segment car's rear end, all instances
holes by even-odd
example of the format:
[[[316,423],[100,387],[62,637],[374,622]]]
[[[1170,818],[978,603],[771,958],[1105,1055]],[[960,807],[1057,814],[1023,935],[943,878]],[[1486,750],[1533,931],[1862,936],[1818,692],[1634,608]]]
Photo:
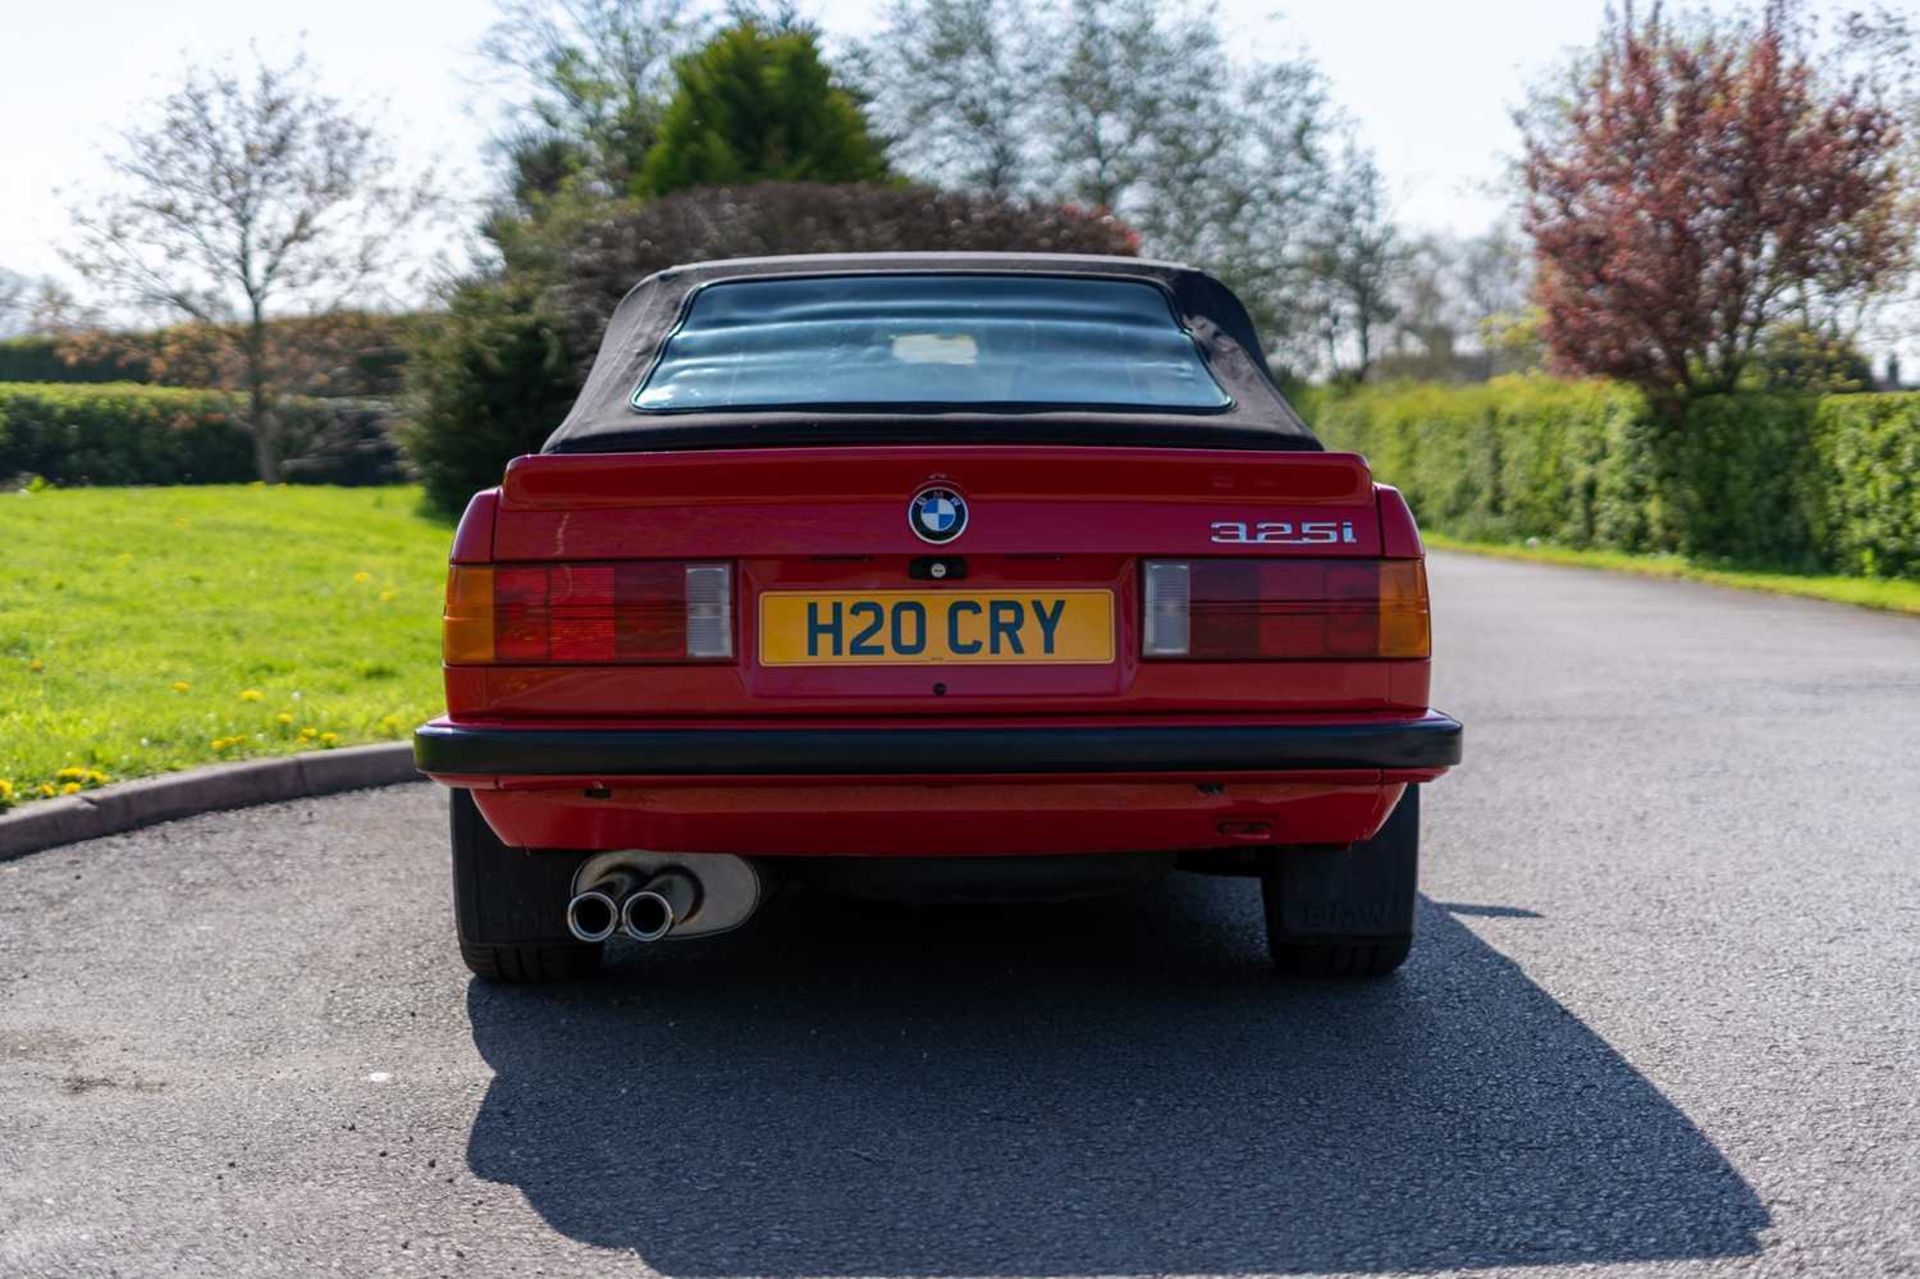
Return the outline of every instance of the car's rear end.
[[[1028,286],[928,287],[932,272],[891,269],[877,294],[838,275],[780,275],[784,290],[700,310],[690,286],[646,356],[608,377],[631,397],[611,430],[561,431],[555,451],[514,461],[501,488],[476,496],[455,539],[446,610],[447,714],[418,734],[422,768],[456,789],[456,874],[463,939],[477,968],[511,977],[573,966],[622,919],[634,937],[696,935],[740,922],[766,884],[787,881],[942,896],[1055,895],[1134,883],[1176,865],[1263,875],[1277,940],[1324,968],[1391,968],[1411,928],[1413,787],[1459,759],[1459,725],[1428,709],[1429,610],[1420,544],[1405,503],[1355,456],[1323,453],[1299,430],[1278,447],[1230,414],[1251,406],[1175,301],[1164,320],[1104,295],[1071,296],[1051,315]],[[856,384],[888,399],[849,404],[845,377],[825,377],[814,413],[765,397],[794,381],[791,358],[869,362],[877,342],[885,356]],[[1062,400],[977,399],[1051,360]],[[1130,366],[1162,363],[1133,384],[1101,389],[1102,363],[1116,349]],[[664,386],[674,410],[645,406]]]

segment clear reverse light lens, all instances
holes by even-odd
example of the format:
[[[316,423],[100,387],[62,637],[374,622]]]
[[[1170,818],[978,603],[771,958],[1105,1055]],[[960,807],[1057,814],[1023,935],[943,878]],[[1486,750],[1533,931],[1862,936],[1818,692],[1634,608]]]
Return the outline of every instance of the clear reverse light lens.
[[[1187,562],[1169,561],[1148,561],[1144,566],[1144,609],[1143,654],[1150,656],[1184,656],[1190,651],[1190,570]]]
[[[685,567],[686,655],[690,658],[730,658],[733,654],[731,567],[726,564],[690,564]]]

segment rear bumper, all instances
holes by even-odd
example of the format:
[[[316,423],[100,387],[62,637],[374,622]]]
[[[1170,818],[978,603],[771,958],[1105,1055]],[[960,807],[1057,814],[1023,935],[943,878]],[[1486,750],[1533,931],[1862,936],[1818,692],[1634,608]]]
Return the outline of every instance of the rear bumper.
[[[1460,762],[1463,727],[1448,716],[1431,711],[1417,718],[1289,725],[1107,726],[988,728],[531,729],[431,723],[416,731],[415,752],[419,770],[438,778],[487,776],[666,777],[840,777],[1062,774],[1264,773],[1363,769],[1439,771]]]
[[[943,856],[1151,852],[1265,845],[1347,844],[1376,832],[1408,783],[1431,780],[1461,758],[1461,725],[1444,715],[1280,725],[688,729],[566,729],[430,724],[415,736],[421,771],[467,790],[502,841],[516,847],[820,856]]]

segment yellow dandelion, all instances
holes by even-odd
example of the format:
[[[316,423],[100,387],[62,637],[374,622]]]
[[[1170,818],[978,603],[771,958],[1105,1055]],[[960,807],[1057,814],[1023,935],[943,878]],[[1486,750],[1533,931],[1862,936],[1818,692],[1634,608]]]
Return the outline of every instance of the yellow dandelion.
[[[28,665],[28,670],[34,673],[38,673],[44,671],[44,664],[42,660],[36,658],[31,660]]]
[[[290,713],[282,712],[275,716],[276,722],[282,726],[291,726],[294,721],[294,717]]]
[[[372,580],[372,574],[366,571],[358,571],[353,576],[353,580],[356,584],[360,584],[364,585]]]
[[[62,795],[71,795],[79,792],[83,788],[79,782],[68,782],[59,787],[59,793]]]
[[[14,798],[15,792],[14,784],[8,779],[0,778],[0,803],[9,802]]]
[[[110,776],[103,771],[95,769],[89,769],[85,780],[95,785],[105,785],[111,781]]]
[[[51,783],[41,783],[38,788],[38,793],[40,797],[45,798],[53,797],[58,794],[57,788]]]
[[[309,726],[302,729],[299,735],[303,740],[312,740],[317,734],[317,730]]]
[[[56,779],[63,781],[79,780],[87,776],[87,769],[79,767],[70,767],[57,770]]]
[[[383,603],[392,603],[397,597],[396,591],[391,590],[383,590],[378,597],[379,601]]]
[[[241,701],[253,703],[262,701],[264,696],[259,690],[253,689],[247,689],[240,692],[239,697]]]
[[[189,691],[191,686],[187,681],[179,680],[175,680],[171,686],[172,690],[178,693],[184,693]]]
[[[337,733],[331,732],[320,733],[319,739],[321,746],[330,748],[338,744],[340,739]]]

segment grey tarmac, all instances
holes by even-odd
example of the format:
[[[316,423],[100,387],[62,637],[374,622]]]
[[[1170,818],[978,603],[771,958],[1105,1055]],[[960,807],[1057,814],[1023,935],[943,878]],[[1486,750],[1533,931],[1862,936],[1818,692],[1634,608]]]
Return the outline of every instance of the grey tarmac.
[[[1900,1275],[1920,1266],[1920,621],[1802,601],[1490,560],[1436,556],[1436,703],[1468,724],[1467,763],[1427,791],[1422,940],[1397,978],[1355,986],[1270,979],[1250,883],[1181,877],[1164,889],[1078,906],[938,912],[777,900],[745,931],[710,942],[618,952],[605,975],[572,989],[491,988],[469,980],[452,947],[441,794],[420,784],[203,816],[0,864],[0,1275],[308,1275],[1058,1276],[1319,1274]]]

